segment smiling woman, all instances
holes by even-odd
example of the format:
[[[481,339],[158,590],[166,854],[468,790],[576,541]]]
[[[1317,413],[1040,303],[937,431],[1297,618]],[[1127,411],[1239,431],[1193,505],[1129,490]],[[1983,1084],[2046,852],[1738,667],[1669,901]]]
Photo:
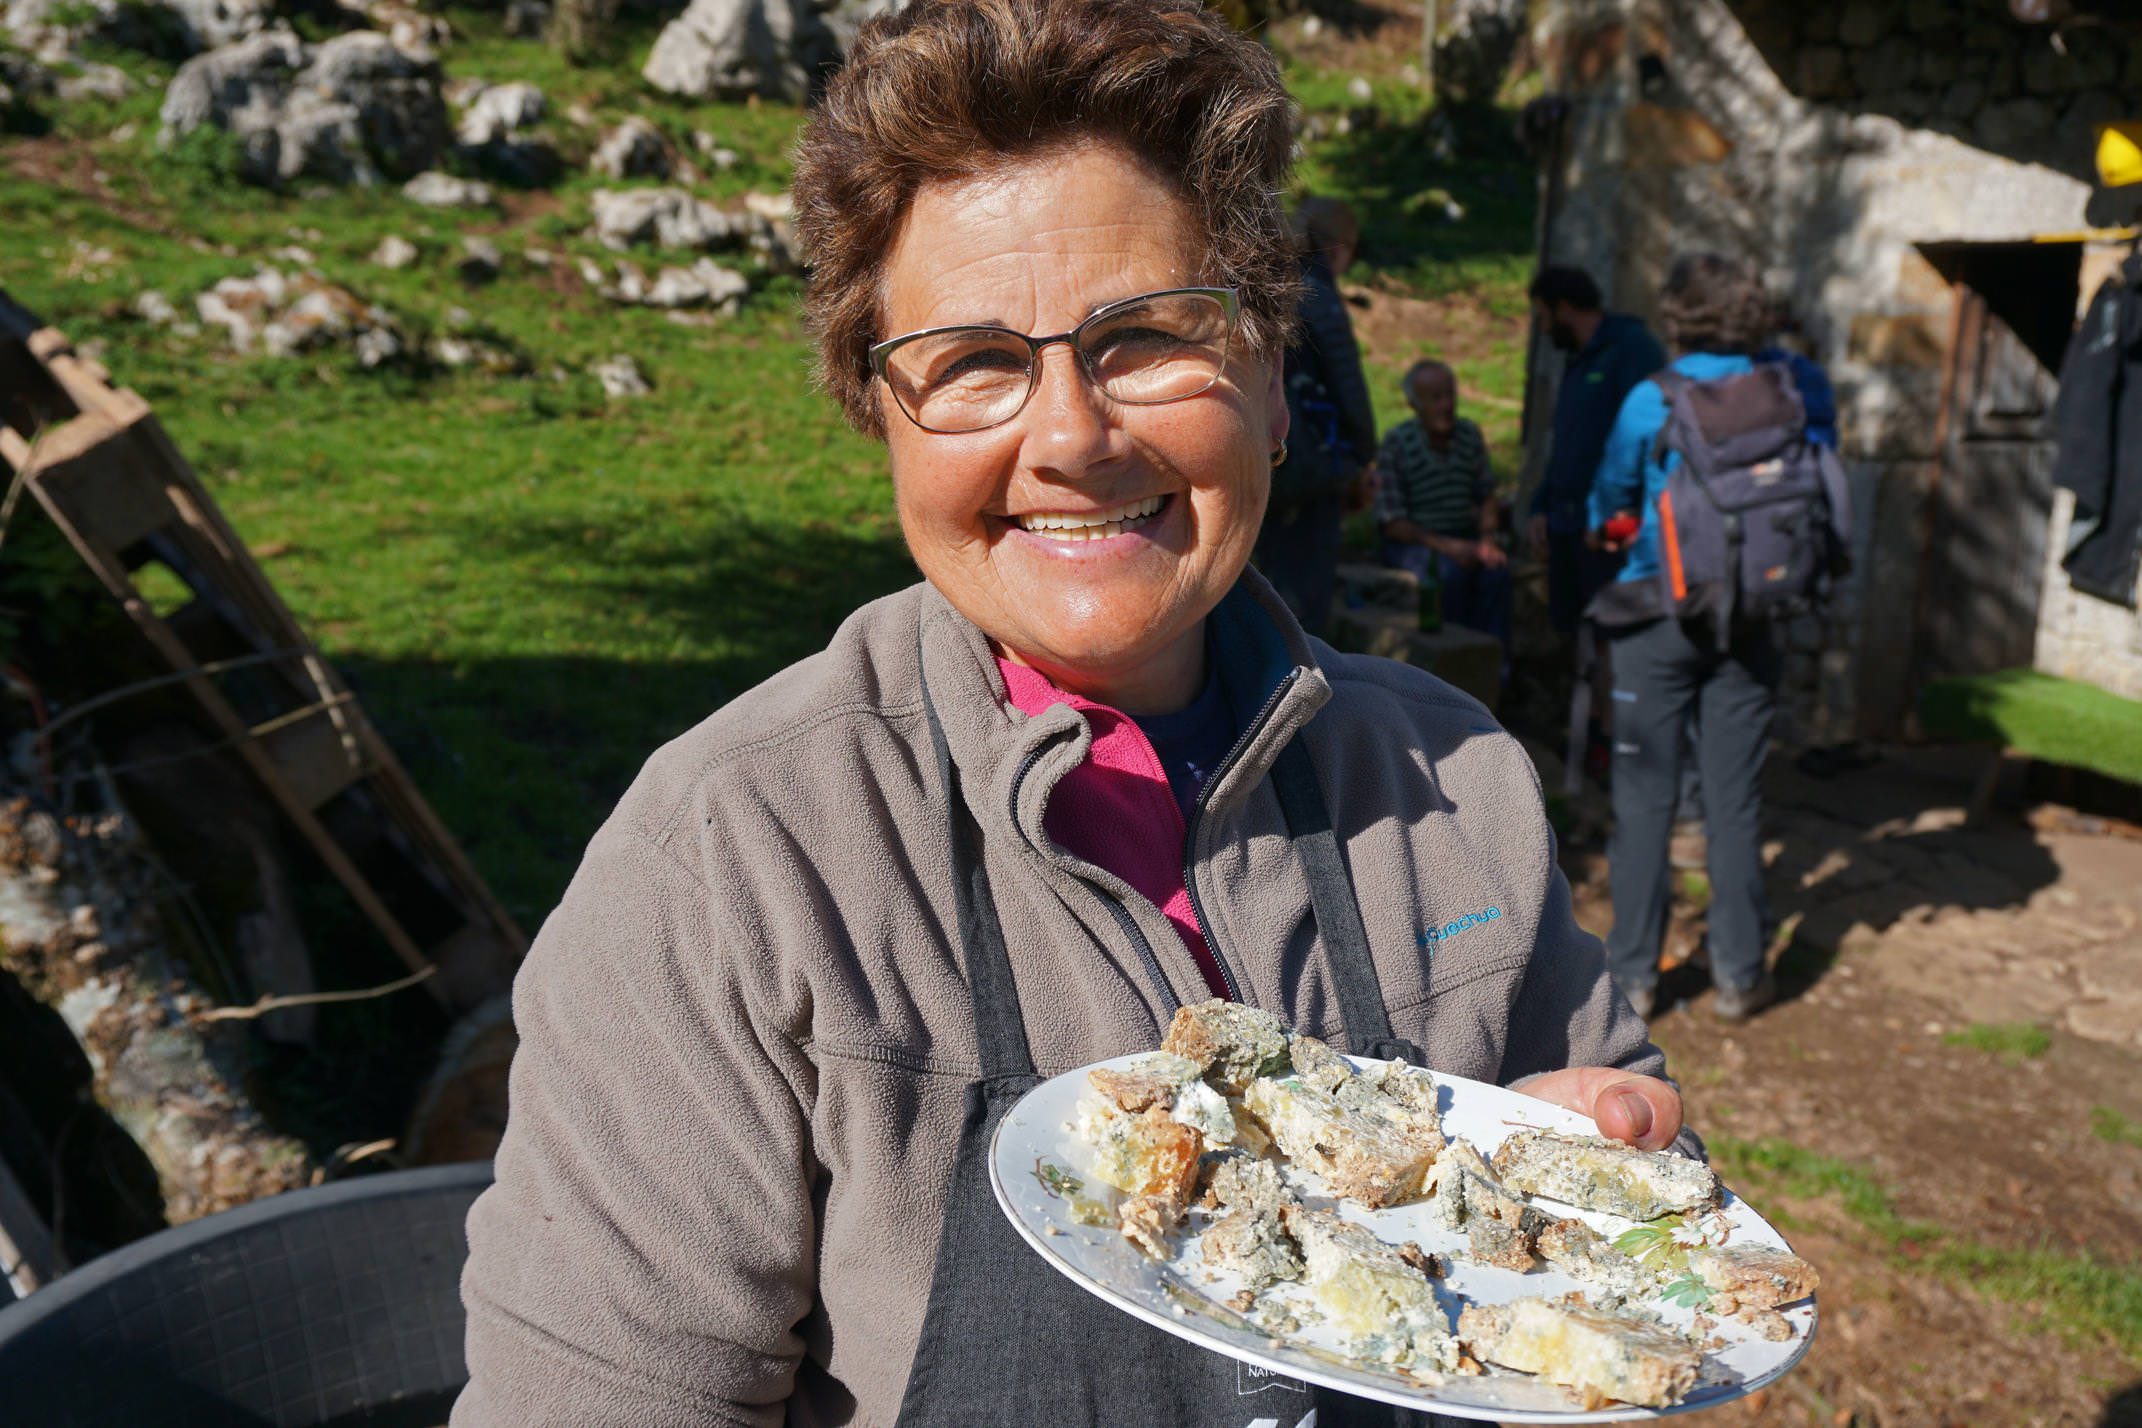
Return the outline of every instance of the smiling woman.
[[[1236,1367],[1087,1299],[1023,1246],[989,1197],[984,1151],[1004,1110],[1040,1077],[1155,1044],[1179,1007],[1219,995],[1355,1050],[1510,1084],[1593,1115],[1605,1133],[1658,1148],[1680,1132],[1679,1096],[1571,911],[1528,760],[1477,704],[1423,673],[1311,641],[1248,562],[1288,423],[1276,372],[1296,271],[1278,209],[1291,141],[1276,65],[1190,0],[922,0],[865,28],[804,136],[795,187],[823,379],[855,426],[886,441],[899,522],[925,582],[855,613],[827,649],[732,703],[654,757],[606,825],[531,953],[515,993],[521,1044],[497,1183],[471,1214],[469,1387],[455,1423],[1239,1424]],[[1294,1384],[1319,1426],[1419,1423],[1419,1416]]]

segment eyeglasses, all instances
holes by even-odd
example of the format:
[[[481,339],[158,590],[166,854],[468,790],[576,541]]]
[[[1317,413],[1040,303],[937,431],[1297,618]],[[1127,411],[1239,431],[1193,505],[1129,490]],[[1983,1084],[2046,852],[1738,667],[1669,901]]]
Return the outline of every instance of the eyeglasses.
[[[1131,405],[1157,405],[1191,398],[1213,387],[1223,369],[1240,305],[1233,288],[1182,288],[1136,296],[1095,311],[1070,332],[1037,338],[992,324],[924,329],[875,344],[868,354],[873,373],[885,381],[902,411],[919,429],[938,434],[969,434],[1008,422],[1024,408],[1038,385],[1042,349],[1060,342],[1071,346],[1086,377],[1113,401]]]

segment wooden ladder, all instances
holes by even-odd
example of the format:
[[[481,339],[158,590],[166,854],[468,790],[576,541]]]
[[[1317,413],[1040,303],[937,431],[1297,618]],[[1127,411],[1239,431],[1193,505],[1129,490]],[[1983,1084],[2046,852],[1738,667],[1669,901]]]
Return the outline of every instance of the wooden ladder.
[[[111,386],[108,373],[0,291],[0,422],[0,443],[0,461],[39,503],[221,733],[221,743],[243,760],[289,821],[394,950],[445,1006],[464,1012],[505,988],[527,940],[429,806],[349,689],[309,639],[141,397]],[[161,616],[145,596],[136,576],[159,565],[184,584],[190,598]],[[241,667],[249,672],[242,698],[227,691],[217,678]]]

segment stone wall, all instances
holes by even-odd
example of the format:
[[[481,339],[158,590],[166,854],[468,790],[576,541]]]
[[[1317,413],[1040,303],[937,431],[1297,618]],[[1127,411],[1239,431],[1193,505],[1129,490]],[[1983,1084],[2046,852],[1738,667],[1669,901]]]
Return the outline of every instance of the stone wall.
[[[1754,258],[1800,324],[1799,344],[1828,369],[1839,393],[1841,440],[1858,507],[1862,578],[1839,600],[1819,655],[1797,662],[1786,702],[1785,737],[1812,741],[1897,732],[1909,703],[1898,676],[1911,667],[1913,576],[1921,567],[1952,302],[1951,284],[1934,259],[1942,245],[2011,242],[2085,226],[2091,127],[2142,91],[2142,38],[2133,29],[2089,24],[2060,32],[2014,21],[2000,0],[1586,0],[1536,5],[1534,42],[1549,88],[1571,106],[1544,216],[1549,261],[1580,263],[1601,280],[1611,306],[1647,315],[1674,253],[1705,248]],[[1558,360],[1542,350],[1534,368],[1548,398]],[[1534,400],[1536,461],[1551,400]]]

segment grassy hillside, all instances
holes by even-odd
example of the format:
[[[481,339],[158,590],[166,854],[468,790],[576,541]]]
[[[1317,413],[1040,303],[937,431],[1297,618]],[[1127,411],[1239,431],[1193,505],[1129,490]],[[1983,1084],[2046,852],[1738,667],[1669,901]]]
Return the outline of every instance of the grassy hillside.
[[[517,915],[534,924],[555,900],[585,841],[649,751],[774,670],[819,647],[847,611],[915,578],[892,521],[881,458],[810,388],[795,278],[767,279],[739,316],[693,327],[589,292],[571,260],[604,251],[584,237],[592,191],[613,185],[573,171],[551,191],[502,193],[494,209],[445,214],[410,204],[394,188],[270,193],[228,179],[229,146],[201,140],[159,153],[154,118],[169,67],[112,54],[143,81],[130,99],[49,109],[50,130],[0,139],[0,284],[80,344],[96,344],[116,377],[148,399],[300,616],[352,679],[426,791]],[[1395,377],[1418,351],[1438,347],[1437,312],[1460,316],[1474,354],[1463,377],[1504,457],[1511,452],[1530,220],[1529,176],[1492,120],[1472,126],[1471,156],[1438,163],[1420,137],[1429,118],[1403,83],[1378,77],[1364,106],[1340,75],[1296,64],[1290,77],[1313,114],[1358,111],[1346,129],[1311,141],[1304,180],[1358,201],[1370,225],[1359,281],[1416,306],[1371,355],[1382,417],[1401,416]],[[635,72],[652,30],[626,32],[613,65],[570,69],[541,44],[505,38],[495,11],[448,10],[458,40],[443,55],[449,76],[537,82],[550,100],[544,130],[576,161],[617,117],[639,112],[681,141],[704,129],[742,157],[702,186],[710,198],[783,188],[797,111],[775,104],[686,106],[646,92]],[[516,357],[521,373],[362,368],[343,350],[279,359],[237,355],[213,327],[187,337],[132,316],[135,295],[157,288],[187,316],[198,291],[266,264],[296,272],[299,246],[326,278],[390,309],[414,337],[473,335]],[[607,400],[587,368],[620,351],[635,355],[655,386],[647,397]],[[463,234],[488,235],[506,256],[496,283],[465,289],[453,269]],[[390,232],[416,243],[423,257],[401,272],[374,266],[367,255]],[[1451,224],[1410,200],[1426,188],[1445,188],[1468,212]],[[526,260],[530,248],[558,255],[547,269]],[[592,128],[564,117],[576,105],[593,114]]]

